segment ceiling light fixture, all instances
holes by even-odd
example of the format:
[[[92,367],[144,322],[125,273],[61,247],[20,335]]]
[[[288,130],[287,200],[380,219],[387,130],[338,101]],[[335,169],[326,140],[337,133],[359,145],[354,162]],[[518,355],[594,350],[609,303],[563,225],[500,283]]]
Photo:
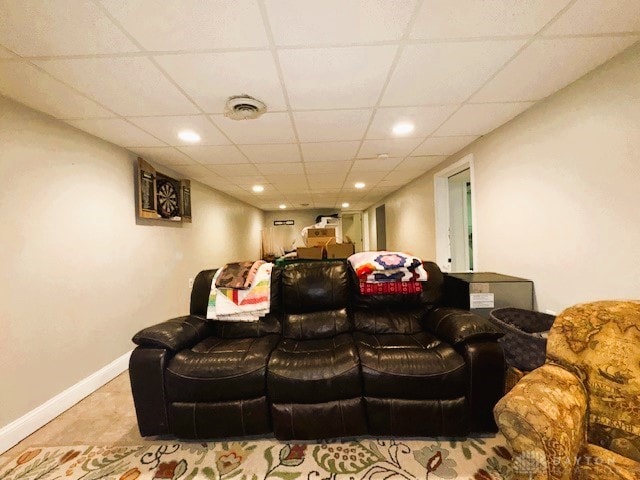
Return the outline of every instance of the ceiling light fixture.
[[[365,183],[361,182],[356,182],[354,185],[354,187],[358,189],[362,189],[366,186]]]
[[[394,126],[392,130],[395,135],[400,135],[398,136],[406,135],[414,131],[415,127],[413,123],[407,122],[400,122],[395,125]]]
[[[178,133],[178,135],[179,139],[185,142],[192,143],[196,143],[200,141],[201,140],[201,136],[197,133],[191,130],[183,130]]]
[[[253,192],[259,193],[264,191],[264,186],[260,185],[254,185],[252,188]]]
[[[347,202],[345,202],[341,204],[342,208],[347,208],[351,205]]]
[[[279,207],[281,209],[285,209],[288,207],[284,204],[280,204]]]

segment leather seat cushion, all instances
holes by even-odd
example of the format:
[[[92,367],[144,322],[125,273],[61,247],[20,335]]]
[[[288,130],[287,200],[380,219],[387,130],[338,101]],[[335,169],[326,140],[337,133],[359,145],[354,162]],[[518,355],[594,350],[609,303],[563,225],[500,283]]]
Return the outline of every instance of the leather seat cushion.
[[[268,393],[271,401],[283,403],[318,403],[361,396],[357,348],[350,334],[341,334],[332,338],[304,340],[284,339],[279,343],[269,362],[267,377]]]
[[[424,332],[409,335],[401,334],[372,334],[357,332],[354,336],[359,353],[363,376],[364,395],[368,397],[410,399],[448,399],[457,398],[465,395],[468,383],[468,376],[464,359],[449,345],[441,341],[431,334]]]
[[[165,374],[166,395],[169,400],[185,402],[211,402],[255,398],[264,396],[266,391],[266,366],[270,355],[278,341],[278,335],[267,335],[263,337],[253,338],[223,339],[210,336],[190,349],[181,350],[169,361]]]

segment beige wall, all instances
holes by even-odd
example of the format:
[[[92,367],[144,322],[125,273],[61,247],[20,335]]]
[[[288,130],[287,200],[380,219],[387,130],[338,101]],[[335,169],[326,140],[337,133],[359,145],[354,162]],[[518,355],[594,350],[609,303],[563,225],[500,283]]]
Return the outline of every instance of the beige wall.
[[[0,370],[1,399],[0,428],[111,362],[132,348],[131,337],[139,328],[188,312],[188,280],[204,268],[218,266],[228,261],[258,257],[263,216],[261,211],[196,183],[192,187],[193,224],[149,226],[136,225],[133,180],[134,156],[122,149],[6,99],[0,96],[0,204],[2,224],[0,228],[0,263],[3,272],[0,282],[1,327]]]
[[[534,279],[538,308],[557,311],[577,302],[611,298],[640,298],[640,234],[638,190],[640,177],[640,45],[636,45],[603,66],[527,111],[512,121],[469,146],[414,182],[385,199],[389,248],[410,251],[429,259],[435,258],[433,173],[469,154],[473,154],[475,163],[475,189],[478,225],[474,234],[480,271],[495,271]],[[374,205],[370,210],[371,232],[375,232]]]

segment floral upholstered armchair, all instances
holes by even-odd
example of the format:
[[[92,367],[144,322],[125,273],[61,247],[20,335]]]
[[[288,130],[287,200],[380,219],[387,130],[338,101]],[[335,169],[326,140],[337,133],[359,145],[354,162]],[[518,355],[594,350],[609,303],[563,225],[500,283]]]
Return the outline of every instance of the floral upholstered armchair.
[[[515,478],[542,480],[640,480],[640,302],[601,301],[569,308],[560,314],[552,327],[548,342],[546,363],[523,378],[495,407],[494,414],[499,427],[513,449]]]

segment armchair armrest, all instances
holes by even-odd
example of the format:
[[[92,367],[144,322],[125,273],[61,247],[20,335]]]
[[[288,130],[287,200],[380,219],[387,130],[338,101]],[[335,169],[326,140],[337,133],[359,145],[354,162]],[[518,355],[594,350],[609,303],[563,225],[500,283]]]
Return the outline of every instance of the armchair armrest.
[[[172,319],[146,328],[138,332],[133,338],[133,342],[142,347],[147,347],[167,349],[175,352],[194,345],[200,341],[213,333],[213,325],[202,316],[190,315]]]
[[[511,447],[514,455],[514,468],[517,478],[541,480],[570,480],[580,450],[586,442],[586,426],[587,394],[583,384],[578,377],[561,367],[553,364],[546,364],[526,376],[504,397],[499,401],[494,410],[494,415],[500,430],[505,436]]]
[[[485,341],[496,340],[504,334],[498,329],[488,320],[484,318],[465,310],[450,308],[437,308],[428,314],[424,321],[424,327],[433,334],[454,346],[463,343],[471,341]]]

